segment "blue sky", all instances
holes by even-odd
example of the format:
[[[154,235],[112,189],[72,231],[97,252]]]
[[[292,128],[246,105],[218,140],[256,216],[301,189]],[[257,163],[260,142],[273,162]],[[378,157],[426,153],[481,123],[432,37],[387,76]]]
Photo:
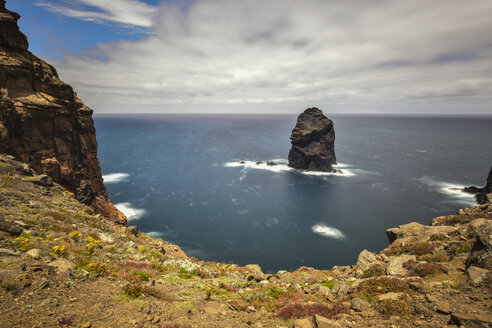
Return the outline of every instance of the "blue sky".
[[[299,112],[308,107],[317,106],[330,113],[455,114],[492,114],[492,19],[492,1],[463,0],[356,0],[346,1],[324,0],[165,0],[8,0],[6,8],[21,13],[20,28],[28,36],[31,51],[55,66],[63,80],[71,84],[85,102],[97,112],[245,112],[264,113]]]

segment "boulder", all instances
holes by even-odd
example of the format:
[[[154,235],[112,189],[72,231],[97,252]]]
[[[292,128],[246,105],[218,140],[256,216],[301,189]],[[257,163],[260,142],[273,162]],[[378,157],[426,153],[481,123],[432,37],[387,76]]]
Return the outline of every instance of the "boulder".
[[[393,243],[396,239],[413,238],[418,239],[419,242],[424,242],[428,240],[432,235],[449,235],[457,232],[459,228],[448,226],[426,226],[415,222],[410,223],[386,230],[387,235],[390,243]]]
[[[405,276],[409,274],[409,271],[403,267],[403,264],[411,260],[416,261],[416,256],[414,255],[401,255],[391,259],[386,269],[386,273],[389,275],[398,275]]]
[[[335,134],[333,122],[324,115],[320,109],[314,107],[307,109],[299,115],[296,125],[290,137],[292,146],[288,156],[289,166],[298,169],[314,171],[334,172],[332,165],[337,163],[334,148]]]
[[[30,256],[34,259],[39,259],[41,256],[41,250],[39,249],[33,248],[35,249],[32,249],[26,252],[26,254]]]
[[[451,316],[450,323],[455,325],[464,327],[469,328],[475,328],[492,327],[492,314],[464,313],[453,313]]]
[[[75,269],[77,265],[73,262],[63,258],[59,258],[54,261],[48,264],[50,266],[56,268],[57,273],[66,273],[71,271]]]
[[[352,309],[358,312],[361,312],[371,308],[371,304],[366,301],[360,298],[355,298],[350,301]]]
[[[390,292],[378,296],[378,300],[381,301],[387,300],[396,301],[400,299],[401,298],[401,294],[400,293]]]
[[[470,283],[474,286],[478,286],[482,284],[485,280],[490,271],[486,269],[481,268],[474,266],[472,266],[467,269],[467,273],[469,277],[470,281]]]
[[[303,319],[298,319],[294,320],[293,327],[294,328],[316,328],[316,327],[311,319],[307,318],[301,318]]]
[[[4,248],[0,248],[0,256],[20,256],[21,254],[21,252],[12,251],[12,250]]]
[[[490,270],[492,270],[492,221],[488,221],[482,224],[476,233],[476,239],[473,246],[469,257],[467,260],[466,265],[467,267],[474,266]]]
[[[35,175],[37,176],[23,178],[24,182],[25,181],[31,182],[40,186],[46,187],[50,187],[54,185],[54,183],[52,179],[47,175],[45,174],[41,174],[43,175]]]
[[[0,213],[0,231],[4,231],[10,234],[15,236],[19,236],[22,232],[23,230],[19,225],[14,223],[15,222],[5,220],[5,219],[2,213]]]
[[[338,328],[341,326],[340,325],[337,321],[315,314],[312,320],[315,325],[315,327],[320,328]]]
[[[380,263],[377,258],[375,254],[366,250],[363,250],[359,255],[358,260],[356,266],[356,277],[359,278],[363,275],[365,271],[375,264]]]

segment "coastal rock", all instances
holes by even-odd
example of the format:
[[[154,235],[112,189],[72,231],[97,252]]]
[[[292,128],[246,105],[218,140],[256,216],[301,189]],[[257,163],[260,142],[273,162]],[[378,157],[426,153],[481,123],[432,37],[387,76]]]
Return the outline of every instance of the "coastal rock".
[[[409,271],[403,267],[403,264],[409,261],[416,261],[416,256],[414,255],[400,255],[390,260],[387,267],[386,271],[388,275],[399,275],[404,276],[408,275]]]
[[[476,239],[469,257],[466,263],[466,267],[475,266],[489,270],[492,270],[492,221],[488,221],[480,226],[480,229],[477,229],[476,235]]]
[[[319,171],[334,172],[332,165],[337,163],[334,149],[335,133],[332,120],[327,118],[320,109],[314,107],[307,109],[299,115],[296,126],[293,130],[290,138],[292,146],[288,156],[289,166],[297,169],[301,169],[311,171]]]
[[[363,275],[365,271],[369,269],[372,266],[380,262],[377,259],[375,254],[366,250],[363,250],[359,255],[358,260],[356,266],[356,277],[359,278]]]
[[[492,166],[487,177],[486,185],[483,187],[478,187],[474,186],[466,187],[463,190],[468,193],[475,194],[476,199],[479,204],[484,204],[490,201],[490,194],[492,194]]]
[[[417,238],[421,242],[427,241],[431,236],[436,235],[442,235],[446,236],[454,233],[458,230],[456,227],[446,226],[425,226],[416,222],[411,222],[411,223],[403,225],[398,226],[397,228],[392,228],[385,231],[387,235],[390,243],[392,243],[398,239]]]
[[[92,112],[77,96],[71,86],[60,80],[54,67],[29,52],[27,38],[18,28],[17,22],[21,15],[5,9],[5,1],[0,0],[0,153],[6,153],[27,164],[38,174],[44,174],[74,193],[77,199],[95,208],[97,212],[110,219],[125,224],[127,219],[109,200],[103,181],[97,155],[97,144]]]

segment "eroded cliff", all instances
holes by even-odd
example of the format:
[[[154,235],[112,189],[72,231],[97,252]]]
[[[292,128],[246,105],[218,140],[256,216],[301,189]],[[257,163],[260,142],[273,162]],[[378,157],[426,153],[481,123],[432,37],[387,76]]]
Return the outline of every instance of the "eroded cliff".
[[[17,22],[21,16],[6,9],[4,0],[0,0],[0,149],[0,153],[11,154],[21,161],[27,163],[38,173],[44,173],[74,193],[77,199],[91,206],[99,213],[108,218],[126,225],[126,218],[109,200],[103,181],[97,155],[97,143],[92,115],[93,111],[78,98],[71,86],[60,80],[54,67],[29,52],[27,38],[19,29]]]

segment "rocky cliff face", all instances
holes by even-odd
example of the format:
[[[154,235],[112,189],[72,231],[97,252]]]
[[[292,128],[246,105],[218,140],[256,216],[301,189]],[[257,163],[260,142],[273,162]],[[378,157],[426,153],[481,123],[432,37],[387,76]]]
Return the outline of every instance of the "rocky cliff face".
[[[27,163],[38,173],[44,173],[74,193],[77,199],[95,208],[97,212],[108,218],[126,224],[126,217],[117,210],[108,198],[102,177],[97,155],[97,144],[91,109],[84,105],[70,86],[59,79],[56,70],[50,65],[29,52],[27,38],[16,25],[20,15],[5,9],[5,1],[0,1],[0,153],[11,154],[21,161]]]
[[[296,126],[292,131],[291,140],[292,146],[288,158],[290,167],[312,171],[322,171],[329,172],[334,171],[332,165],[336,163],[336,158],[334,148],[335,133],[332,121],[326,117],[320,109],[313,107],[305,110],[298,118]]]

